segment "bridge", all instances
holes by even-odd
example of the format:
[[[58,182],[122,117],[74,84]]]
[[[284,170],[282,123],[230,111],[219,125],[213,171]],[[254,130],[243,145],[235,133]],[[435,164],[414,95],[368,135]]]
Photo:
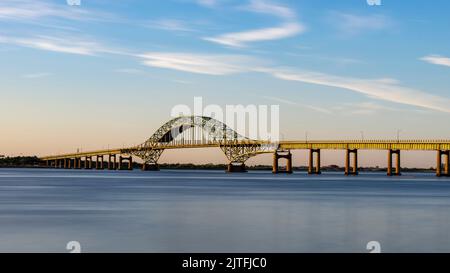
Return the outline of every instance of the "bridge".
[[[133,156],[142,159],[142,170],[159,170],[158,161],[164,150],[194,148],[221,148],[228,160],[227,172],[245,172],[245,162],[250,158],[259,154],[268,153],[273,153],[273,173],[293,173],[291,150],[309,150],[309,158],[308,173],[314,175],[321,174],[321,150],[345,150],[345,175],[358,175],[358,150],[387,150],[387,176],[401,175],[401,151],[411,150],[422,151],[435,151],[437,155],[436,166],[436,175],[450,177],[450,140],[355,140],[287,141],[273,142],[269,140],[253,140],[239,134],[225,124],[211,117],[195,116],[185,116],[172,119],[163,125],[148,139],[143,143],[136,146],[118,149],[112,149],[46,156],[40,159],[46,162],[47,167],[71,169],[91,169],[132,170],[133,166]],[[279,159],[286,159],[286,168],[282,170],[279,166]]]

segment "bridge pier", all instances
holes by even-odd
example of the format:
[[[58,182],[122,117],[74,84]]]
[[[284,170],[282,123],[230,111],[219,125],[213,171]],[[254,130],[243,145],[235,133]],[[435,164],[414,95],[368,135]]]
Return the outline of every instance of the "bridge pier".
[[[247,172],[246,168],[244,163],[240,163],[236,162],[236,163],[231,162],[228,164],[227,171],[228,173],[241,172]]]
[[[321,174],[321,164],[320,149],[310,149],[309,152],[309,159],[308,174],[314,174],[316,175]],[[316,165],[314,167],[314,154],[316,155],[316,159],[315,161]]]
[[[450,176],[450,172],[449,168],[450,162],[450,152],[449,150],[441,151],[443,150],[438,150],[437,153],[437,157],[436,176],[439,177],[446,176]],[[444,156],[444,163],[443,161],[444,166],[442,169],[442,156]]]
[[[119,156],[119,165],[118,169],[121,170],[133,170],[133,165],[132,165],[133,163],[132,156],[127,157]],[[128,163],[127,168],[123,168],[123,161],[128,161]]]
[[[286,153],[286,151],[275,151],[273,155],[273,166],[272,173],[275,174],[282,173],[286,173],[290,174],[293,172],[292,167],[292,155],[289,149]],[[280,158],[284,158],[287,160],[286,165],[286,169],[284,170],[280,170],[279,167],[279,159],[282,159]]]
[[[358,175],[358,150],[356,149],[347,149],[346,151],[345,170],[345,175]],[[352,170],[350,170],[351,156],[353,153],[353,165]]]
[[[401,164],[400,150],[397,150],[389,149],[388,154],[388,160],[387,175],[390,176],[400,176],[401,174]],[[396,161],[395,172],[393,172],[393,155],[396,155]]]
[[[97,155],[96,158],[96,169],[99,170],[103,170],[104,168],[104,159],[103,155]]]
[[[85,166],[84,164],[85,169],[92,169],[92,156],[86,156],[85,159]]]
[[[81,159],[76,157],[74,159],[74,169],[80,169],[81,167]]]
[[[116,155],[114,154],[109,154],[108,157],[108,170],[116,170],[117,168]]]
[[[151,164],[145,163],[145,161],[142,165],[142,171],[159,171],[160,169],[158,164],[157,163]]]

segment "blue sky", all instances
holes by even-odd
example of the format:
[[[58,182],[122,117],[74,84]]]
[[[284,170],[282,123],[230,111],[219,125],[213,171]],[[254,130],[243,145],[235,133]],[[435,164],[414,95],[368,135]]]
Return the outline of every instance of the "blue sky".
[[[7,153],[33,152],[37,154],[71,151],[82,145],[87,149],[107,145],[116,146],[136,144],[147,137],[169,118],[170,110],[175,104],[192,102],[194,96],[202,96],[208,104],[280,104],[282,137],[292,139],[304,138],[305,132],[317,139],[342,138],[359,138],[363,134],[368,138],[393,138],[400,129],[404,138],[449,138],[448,119],[450,115],[450,67],[449,2],[444,0],[431,1],[417,0],[402,1],[382,0],[382,6],[368,6],[365,0],[329,1],[295,0],[183,0],[149,1],[81,0],[81,6],[68,6],[65,0],[42,1],[20,0],[1,0],[0,5],[0,107],[1,121],[9,131],[0,137],[1,148]],[[43,145],[31,145],[37,141]]]

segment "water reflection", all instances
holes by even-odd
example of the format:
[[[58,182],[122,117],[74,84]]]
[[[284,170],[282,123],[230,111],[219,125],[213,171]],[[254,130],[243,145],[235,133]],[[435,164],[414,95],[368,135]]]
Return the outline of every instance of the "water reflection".
[[[243,174],[227,174],[221,171],[203,171],[117,172],[86,170],[56,170],[0,169],[0,251],[30,251],[65,252],[66,243],[73,240],[80,242],[84,251],[203,252],[367,252],[366,245],[369,241],[380,241],[383,251],[394,252],[450,252],[450,180],[427,174],[405,175],[401,177],[387,177],[383,174],[363,174],[357,177],[346,177],[341,174],[330,173],[315,177],[308,176],[302,173],[275,176],[266,172],[251,172]]]

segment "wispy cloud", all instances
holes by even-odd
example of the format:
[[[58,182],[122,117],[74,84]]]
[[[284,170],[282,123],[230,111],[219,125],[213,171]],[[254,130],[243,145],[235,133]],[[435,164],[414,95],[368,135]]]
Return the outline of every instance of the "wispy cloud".
[[[422,57],[420,60],[427,62],[431,64],[446,66],[450,67],[450,58],[442,56],[436,55],[427,55],[429,56]]]
[[[275,40],[291,37],[304,32],[306,28],[301,23],[297,22],[295,12],[287,7],[261,0],[252,0],[249,5],[241,7],[242,10],[251,11],[249,12],[268,14],[280,18],[285,22],[280,25],[273,27],[263,28],[238,32],[227,33],[212,37],[205,37],[204,40],[224,45],[234,47],[243,47],[252,42]]]
[[[122,54],[126,54],[128,53],[117,50],[114,50],[103,46],[97,42],[85,39],[75,39],[72,37],[63,36],[65,37],[44,36],[20,37],[0,36],[0,43],[11,44],[13,45],[54,52],[73,54],[82,55],[89,55],[93,56],[99,53]]]
[[[309,109],[314,111],[327,114],[331,114],[333,113],[331,110],[324,108],[308,104],[302,104],[294,101],[281,98],[277,97],[269,96],[263,96],[264,98],[281,103],[287,104],[289,105],[296,106]]]
[[[261,13],[279,17],[280,18],[287,20],[293,20],[297,17],[296,16],[295,12],[291,9],[285,6],[266,1],[262,0],[252,0],[248,5],[241,7],[241,9],[249,11],[256,13]]]
[[[260,71],[268,73],[279,79],[291,81],[295,81],[332,87],[348,90],[366,95],[371,98],[393,102],[408,105],[426,108],[438,111],[446,112],[450,113],[450,99],[431,94],[415,89],[402,86],[394,81],[383,79],[380,80],[352,78],[325,74],[324,73],[295,71],[272,69],[260,69]]]
[[[148,52],[139,56],[142,60],[143,64],[148,66],[171,69],[188,72],[195,73],[213,75],[227,75],[251,71],[251,68],[247,66],[257,60],[247,56],[237,55],[224,55],[181,53]]]
[[[330,13],[329,21],[337,28],[339,32],[345,35],[355,35],[370,31],[376,31],[385,29],[392,26],[392,20],[388,17],[384,15],[379,14],[363,15],[355,14],[340,12],[335,12]]]
[[[149,66],[201,74],[214,75],[226,75],[250,72],[256,72],[268,74],[278,79],[289,81],[294,81],[337,88],[359,93],[371,98],[401,104],[419,107],[444,112],[450,113],[450,99],[405,86],[395,79],[390,78],[372,79],[345,77],[310,71],[301,71],[293,69],[286,69],[274,67],[263,62],[258,59],[243,55],[215,55],[169,52],[150,52],[137,56],[142,59],[143,64]],[[318,108],[315,110],[325,112]]]
[[[4,37],[0,37],[0,42],[5,43],[13,44],[25,47],[50,51],[66,53],[82,55],[95,55],[98,45],[94,43],[90,42],[80,41],[75,41],[72,39],[68,40],[54,37],[44,36],[38,36],[36,37],[26,38]]]
[[[62,18],[67,19],[76,20],[87,19],[88,17],[92,19],[94,18],[89,12],[84,9],[76,8],[69,7],[65,2],[58,5],[47,2],[42,1],[28,0],[2,0],[0,3],[0,19],[17,20],[21,20],[22,22],[25,20],[31,20],[48,17]]]
[[[146,25],[150,28],[160,29],[165,30],[172,31],[187,32],[191,32],[195,30],[189,26],[188,25],[185,21],[173,19],[161,19],[159,20],[152,21]]]
[[[307,54],[292,52],[285,52],[286,55],[297,57],[312,59],[316,61],[322,61],[328,63],[332,62],[338,65],[343,65],[358,64],[363,63],[363,61],[359,59],[354,58],[342,57],[334,57],[322,55],[314,54]]]
[[[275,40],[290,37],[304,31],[304,27],[297,23],[288,23],[277,27],[260,29],[242,32],[231,33],[225,34],[215,37],[208,37],[203,39],[205,40],[217,43],[228,46],[237,47],[244,47],[247,43],[252,42]]]
[[[403,110],[401,109],[387,106],[374,102],[370,101],[354,103],[346,103],[335,105],[331,107],[327,108],[321,107],[314,105],[302,103],[299,103],[290,99],[286,99],[278,97],[268,96],[263,96],[264,98],[281,103],[294,106],[308,109],[317,112],[327,114],[352,115],[371,115],[376,114],[382,111],[398,112]]]
[[[22,76],[23,78],[34,79],[47,77],[52,75],[54,74],[46,72],[42,72],[40,73],[36,73],[26,74]]]
[[[359,103],[346,103],[336,106],[332,107],[333,110],[339,113],[346,115],[373,115],[383,111],[395,112],[402,111],[402,109],[391,107],[390,107],[373,102],[361,102]]]

